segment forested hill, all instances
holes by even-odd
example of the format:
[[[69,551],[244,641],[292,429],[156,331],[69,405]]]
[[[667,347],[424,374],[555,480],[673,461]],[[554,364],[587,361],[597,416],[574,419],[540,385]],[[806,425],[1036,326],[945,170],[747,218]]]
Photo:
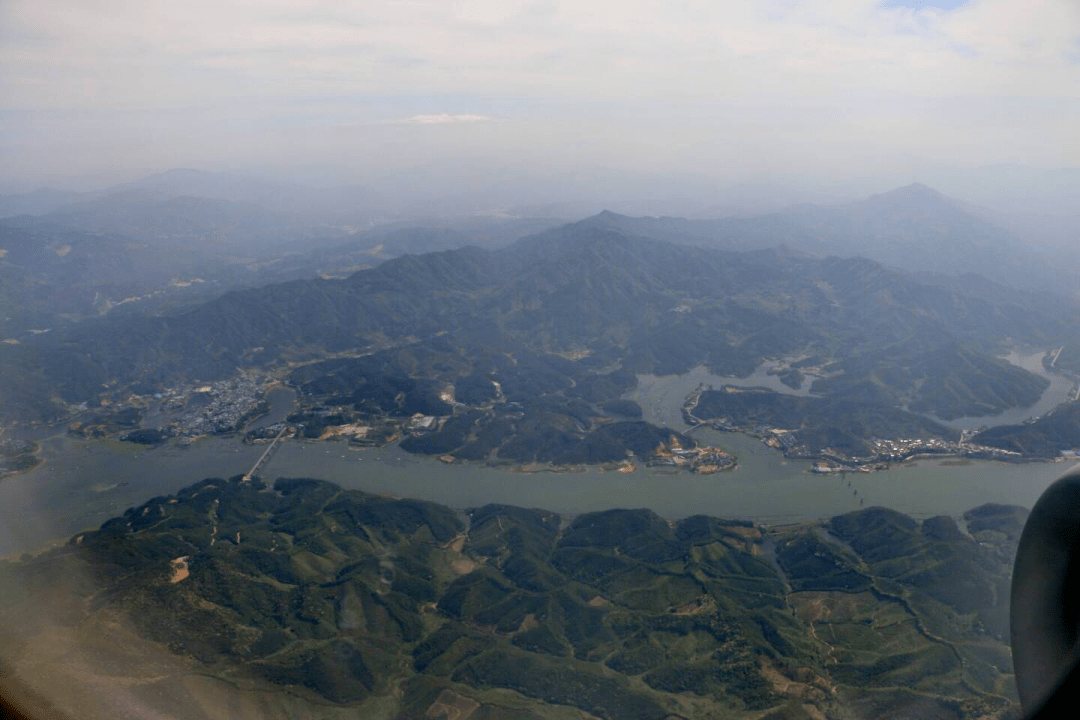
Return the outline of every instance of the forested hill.
[[[1048,344],[1070,331],[1076,314],[1072,306],[1049,297],[1006,290],[968,294],[948,285],[924,283],[865,259],[817,258],[782,249],[742,252],[720,251],[645,238],[587,221],[538,234],[496,251],[471,248],[399,258],[341,280],[304,280],[230,293],[186,313],[162,318],[103,318],[1,349],[6,416],[42,417],[58,411],[52,397],[71,403],[90,401],[103,392],[123,398],[136,383],[143,388],[224,377],[241,368],[273,368],[287,362],[407,344],[439,334],[466,355],[482,352],[572,353],[636,372],[677,373],[703,363],[721,374],[749,374],[763,359],[801,356],[820,368],[833,386],[901,406],[912,402],[943,417],[982,413],[1035,400],[1045,382],[992,356],[1009,342]],[[952,376],[945,389],[930,396],[920,388],[941,387],[943,373]]]
[[[237,478],[204,480],[171,496],[154,498],[57,549],[14,563],[0,562],[0,610],[10,622],[3,629],[0,664],[74,716],[88,719],[153,717],[183,706],[187,717],[382,717],[403,720],[459,716],[545,720],[585,716],[613,720],[732,717],[802,720],[826,717],[1008,718],[1018,713],[1007,638],[1010,569],[1026,510],[989,504],[965,513],[960,522],[944,515],[919,522],[892,510],[874,507],[814,524],[765,529],[743,521],[700,516],[670,522],[647,510],[611,510],[564,518],[547,511],[490,504],[461,513],[435,503],[380,497],[308,479],[242,482]],[[67,650],[58,662],[56,642]]]

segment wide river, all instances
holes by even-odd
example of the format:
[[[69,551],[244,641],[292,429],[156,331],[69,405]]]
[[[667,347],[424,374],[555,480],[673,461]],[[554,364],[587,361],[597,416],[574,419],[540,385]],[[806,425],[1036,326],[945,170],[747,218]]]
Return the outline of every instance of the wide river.
[[[493,502],[543,508],[565,513],[578,513],[618,507],[648,507],[665,517],[678,518],[700,513],[776,524],[823,518],[873,505],[887,506],[920,518],[943,514],[955,516],[986,502],[1031,506],[1045,488],[1070,466],[1059,463],[1011,464],[981,461],[924,460],[873,474],[810,475],[810,462],[788,460],[751,437],[699,428],[694,434],[701,442],[723,446],[738,456],[739,466],[735,471],[704,476],[658,468],[641,468],[630,474],[603,471],[520,473],[467,464],[450,466],[432,458],[412,456],[395,447],[351,450],[342,442],[284,442],[261,472],[265,478],[313,476],[365,491],[430,500],[461,508]],[[247,472],[266,446],[248,446],[231,437],[204,439],[184,449],[172,442],[152,449],[114,441],[84,441],[58,434],[43,441],[45,463],[31,472],[0,482],[0,557],[7,557],[63,541],[157,495],[168,494],[206,477],[227,477]],[[685,431],[679,408],[685,396],[702,382],[773,386],[776,377],[763,374],[745,379],[719,378],[699,369],[678,377],[642,376],[639,387],[629,394],[646,408],[648,420]],[[287,405],[275,403],[274,415],[287,413]]]

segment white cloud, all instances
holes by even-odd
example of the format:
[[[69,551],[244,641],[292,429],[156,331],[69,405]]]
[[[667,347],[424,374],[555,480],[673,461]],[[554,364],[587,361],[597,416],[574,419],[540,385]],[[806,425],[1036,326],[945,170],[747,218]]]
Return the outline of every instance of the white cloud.
[[[494,119],[485,115],[471,114],[453,114],[441,113],[439,114],[421,114],[412,116],[401,120],[395,121],[395,124],[412,125],[425,125],[490,122]]]
[[[771,153],[773,167],[790,157],[857,163],[860,157],[913,154],[971,163],[1012,159],[1080,165],[1080,148],[1070,127],[1080,125],[1080,65],[1075,62],[1080,32],[1080,3],[1075,0],[972,0],[955,11],[882,6],[881,0],[686,0],[675,4],[646,0],[260,0],[161,2],[150,0],[0,0],[0,114],[0,149],[18,133],[21,159],[62,163],[69,155],[57,150],[57,130],[81,144],[80,158],[117,152],[125,133],[160,136],[162,148],[188,146],[168,139],[191,135],[188,117],[196,113],[202,146],[234,151],[236,139],[270,132],[306,147],[330,140],[326,129],[384,125],[469,125],[474,133],[503,133],[494,118],[513,120],[514,133],[499,136],[499,146],[580,162],[592,152],[605,162],[622,162],[647,146],[651,157],[682,163],[751,162],[752,153]],[[147,112],[157,124],[143,128]]]

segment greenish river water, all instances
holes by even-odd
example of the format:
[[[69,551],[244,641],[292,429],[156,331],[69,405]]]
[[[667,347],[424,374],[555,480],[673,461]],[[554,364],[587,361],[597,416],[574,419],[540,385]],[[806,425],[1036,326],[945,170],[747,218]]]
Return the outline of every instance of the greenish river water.
[[[301,476],[322,478],[355,489],[430,500],[461,508],[495,502],[576,513],[619,507],[647,507],[666,517],[677,518],[699,513],[751,519],[770,524],[817,519],[879,504],[916,516],[956,515],[988,501],[1031,506],[1040,494],[1068,465],[926,460],[882,472],[823,475],[810,474],[808,461],[790,461],[752,437],[700,428],[694,435],[702,442],[721,446],[738,455],[739,469],[706,477],[662,468],[641,468],[630,474],[606,471],[524,473],[464,464],[447,465],[435,459],[410,455],[397,448],[351,450],[343,443],[284,442],[262,472],[264,477]],[[157,495],[168,494],[205,477],[226,477],[247,472],[266,446],[246,446],[233,437],[207,438],[183,449],[172,442],[152,449],[113,441],[84,441],[60,435],[43,441],[45,463],[29,473],[0,482],[0,557],[31,551],[69,538]],[[679,409],[684,397],[700,383],[724,381],[700,369],[677,377],[642,376],[640,386],[629,395],[642,404],[650,421],[684,430]]]

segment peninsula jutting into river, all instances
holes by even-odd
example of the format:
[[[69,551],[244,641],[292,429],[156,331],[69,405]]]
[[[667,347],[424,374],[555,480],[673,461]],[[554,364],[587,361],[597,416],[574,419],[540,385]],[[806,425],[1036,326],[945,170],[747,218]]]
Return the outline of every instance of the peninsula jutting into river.
[[[471,463],[444,464],[433,457],[406,452],[397,445],[363,447],[343,441],[290,441],[281,445],[261,471],[265,477],[296,477],[314,473],[346,487],[391,495],[427,499],[460,508],[492,502],[534,507],[545,505],[558,512],[575,513],[622,507],[650,507],[663,517],[680,518],[700,512],[770,524],[810,521],[860,508],[860,499],[869,505],[883,505],[922,519],[941,513],[956,515],[988,501],[1030,507],[1042,491],[1065,470],[1057,463],[1014,464],[974,460],[960,466],[945,459],[893,464],[884,472],[848,474],[845,479],[812,476],[812,461],[788,459],[753,436],[701,427],[693,432],[703,444],[721,446],[739,459],[736,471],[705,476],[640,465],[628,474],[594,467],[568,473],[539,472],[526,475]],[[0,483],[0,523],[8,530],[0,547],[0,557],[37,550],[51,542],[59,542],[153,496],[173,492],[189,483],[192,474],[208,477],[241,475],[249,471],[266,449],[266,445],[243,443],[239,434],[206,437],[184,447],[176,439],[151,447],[113,440],[74,438],[57,428],[54,435],[40,439],[43,465]],[[685,432],[680,404],[700,383],[727,381],[697,370],[682,376],[644,376],[629,396],[649,409],[655,423]],[[291,413],[289,395],[278,394],[275,412],[252,423],[265,428]]]

